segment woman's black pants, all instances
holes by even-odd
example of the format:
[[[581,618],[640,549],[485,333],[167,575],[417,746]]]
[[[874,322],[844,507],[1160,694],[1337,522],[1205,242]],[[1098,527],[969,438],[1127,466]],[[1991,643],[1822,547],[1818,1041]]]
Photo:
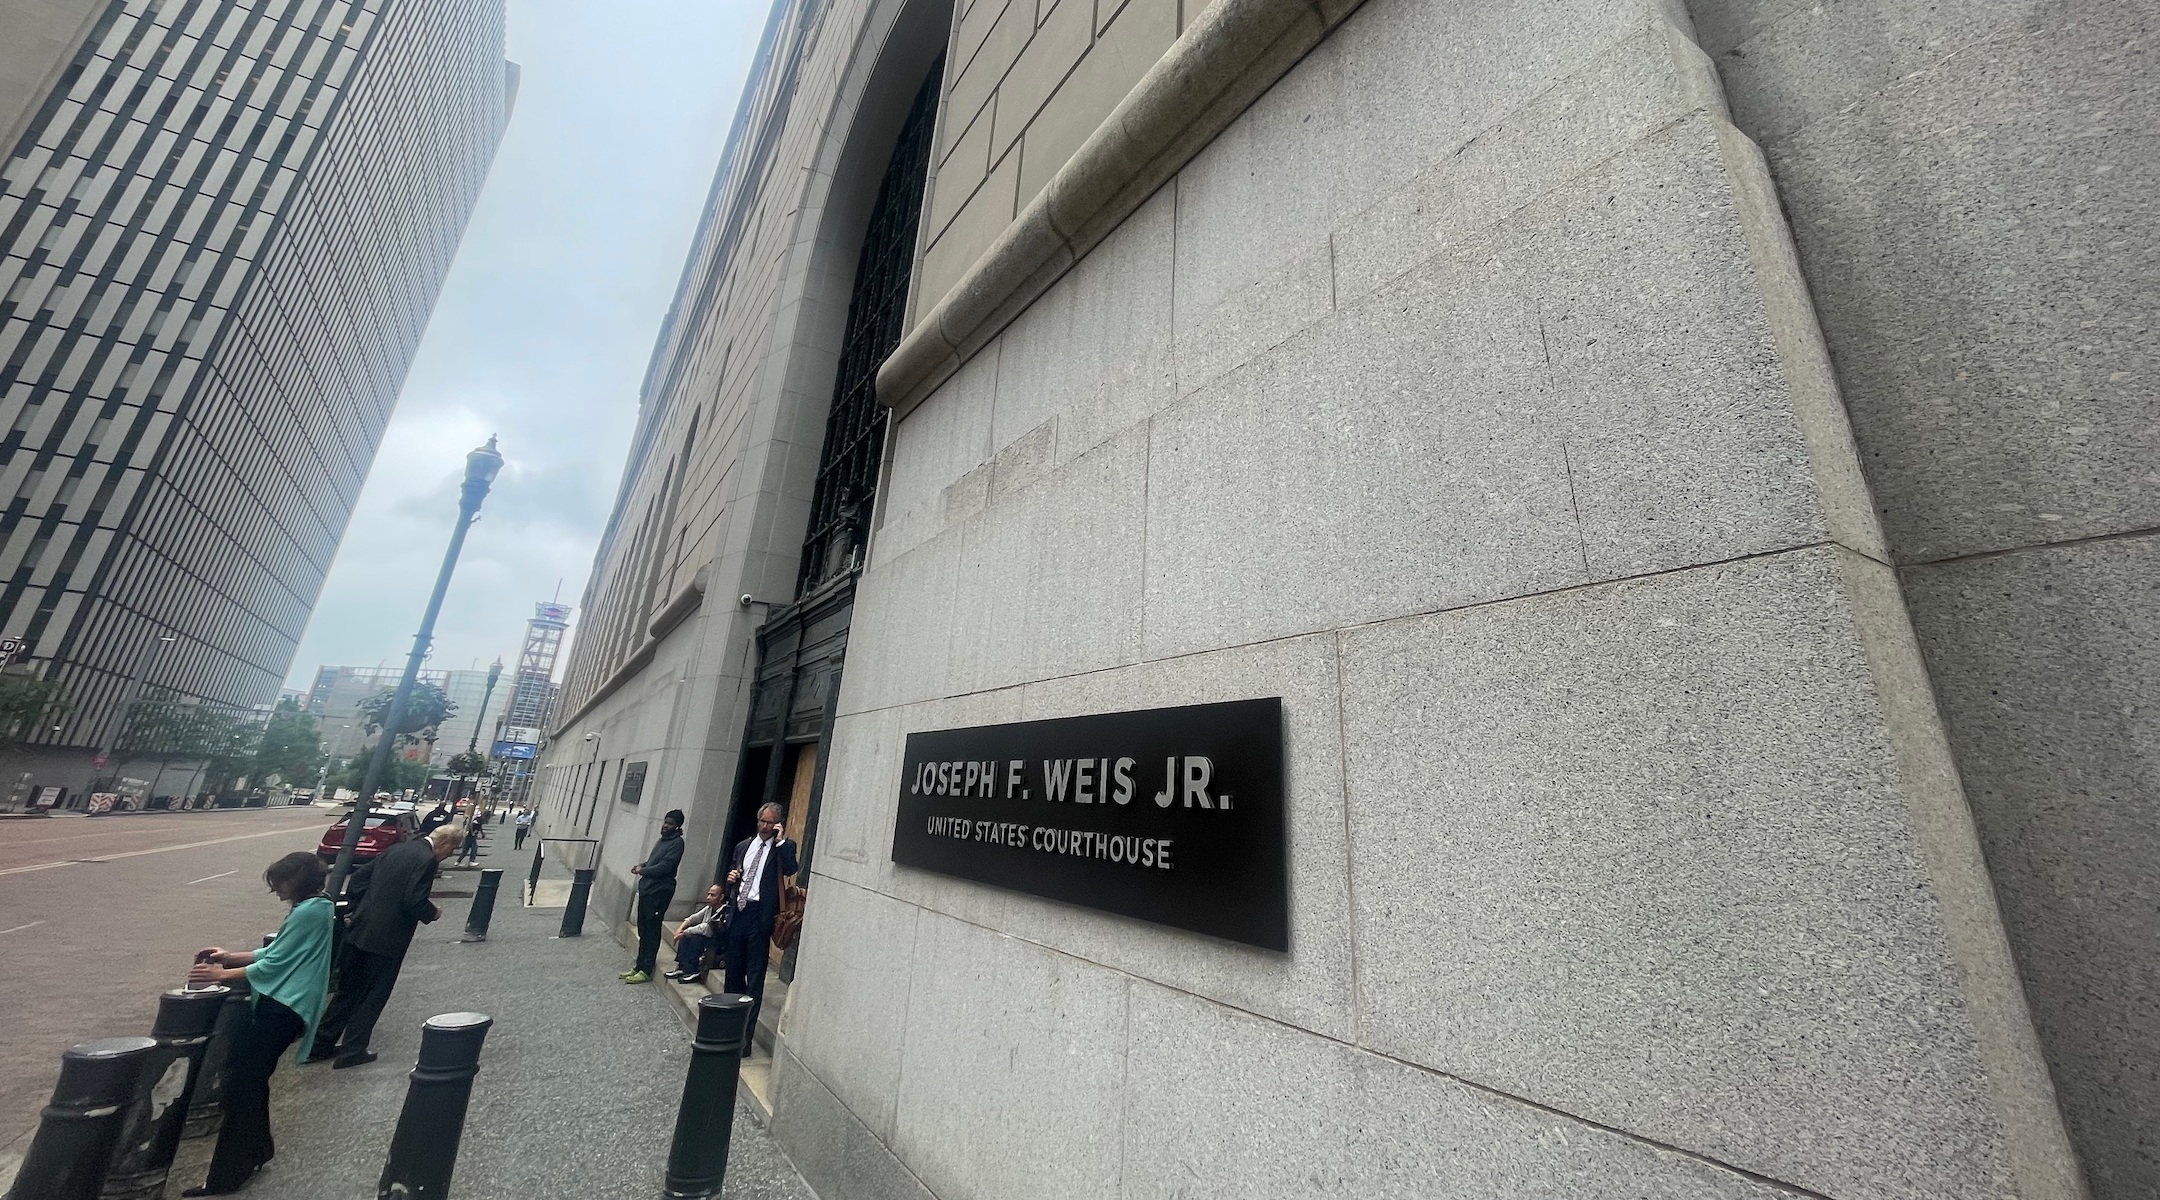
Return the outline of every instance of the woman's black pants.
[[[205,1185],[214,1192],[238,1190],[274,1153],[269,1110],[270,1100],[269,1081],[281,1057],[304,1032],[306,1022],[289,1008],[270,997],[255,996],[247,1020],[238,1027],[226,1067],[223,1122]]]

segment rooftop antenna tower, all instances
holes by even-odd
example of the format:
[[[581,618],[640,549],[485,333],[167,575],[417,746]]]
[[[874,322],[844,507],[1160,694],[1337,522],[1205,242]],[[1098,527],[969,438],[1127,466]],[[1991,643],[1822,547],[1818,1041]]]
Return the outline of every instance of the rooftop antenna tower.
[[[553,678],[572,607],[555,601],[537,603],[535,617],[530,620],[497,737],[495,756],[507,761],[510,802],[523,804],[530,786],[532,760],[549,721],[557,691]]]

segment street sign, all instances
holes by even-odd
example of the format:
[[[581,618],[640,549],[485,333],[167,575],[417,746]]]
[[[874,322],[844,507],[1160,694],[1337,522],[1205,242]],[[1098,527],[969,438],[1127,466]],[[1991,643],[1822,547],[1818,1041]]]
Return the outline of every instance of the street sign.
[[[0,666],[11,663],[28,648],[27,643],[21,639],[13,637],[0,638]]]

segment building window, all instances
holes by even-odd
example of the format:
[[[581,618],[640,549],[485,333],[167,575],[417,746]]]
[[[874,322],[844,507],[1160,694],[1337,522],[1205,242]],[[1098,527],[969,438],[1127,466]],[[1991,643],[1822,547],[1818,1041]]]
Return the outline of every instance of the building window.
[[[876,397],[876,372],[901,338],[943,60],[933,65],[912,104],[879,187],[860,254],[802,555],[797,594],[806,595],[828,580],[849,573],[860,564],[876,488],[887,413]]]

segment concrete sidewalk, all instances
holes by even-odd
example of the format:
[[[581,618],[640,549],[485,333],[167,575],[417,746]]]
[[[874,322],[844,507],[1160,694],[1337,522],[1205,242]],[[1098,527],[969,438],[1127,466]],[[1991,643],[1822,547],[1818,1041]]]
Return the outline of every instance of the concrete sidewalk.
[[[581,939],[558,940],[561,907],[525,908],[520,895],[532,848],[513,854],[508,836],[493,838],[483,863],[506,871],[487,943],[459,944],[477,871],[445,871],[435,890],[444,918],[420,930],[373,1043],[379,1062],[352,1070],[282,1064],[274,1080],[273,1119],[278,1153],[243,1194],[253,1200],[372,1200],[415,1057],[422,1022],[433,1014],[474,1009],[496,1018],[482,1058],[452,1192],[460,1200],[646,1200],[658,1194],[689,1054],[688,1031],[678,1006],[654,986],[625,986],[615,978],[631,958],[594,919]],[[738,1103],[725,1196],[748,1200],[815,1200],[744,1101]],[[201,1182],[209,1153],[208,1140],[185,1144],[168,1195]]]

